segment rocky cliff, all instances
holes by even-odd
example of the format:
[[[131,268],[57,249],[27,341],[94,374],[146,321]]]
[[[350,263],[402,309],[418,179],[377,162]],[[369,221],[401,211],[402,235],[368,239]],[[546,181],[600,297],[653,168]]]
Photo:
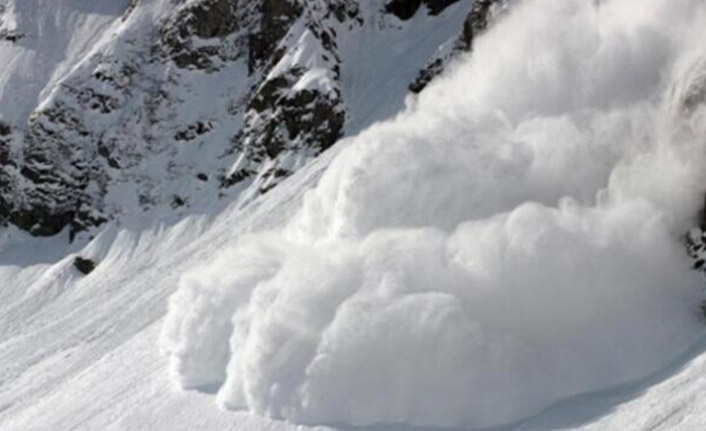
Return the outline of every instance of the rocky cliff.
[[[471,48],[473,39],[505,2],[493,0],[359,0],[134,0],[110,3],[103,0],[90,7],[76,0],[5,0],[0,7],[0,57],[9,65],[0,84],[6,84],[0,98],[0,220],[38,235],[53,235],[68,227],[72,235],[109,220],[135,216],[158,218],[203,211],[218,201],[246,200],[268,190],[343,137],[396,112],[403,105],[409,91],[420,92],[457,55]],[[23,67],[54,69],[33,81],[34,89],[22,82]],[[50,14],[64,18],[59,24],[72,27],[47,30]],[[62,31],[71,35],[62,41],[51,40],[53,34]],[[90,33],[89,44],[77,47],[76,39]],[[12,104],[21,98],[24,108]]]

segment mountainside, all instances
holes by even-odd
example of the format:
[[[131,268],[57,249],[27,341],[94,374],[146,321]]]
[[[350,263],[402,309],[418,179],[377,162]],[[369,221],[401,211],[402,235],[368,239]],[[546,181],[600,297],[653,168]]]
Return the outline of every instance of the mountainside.
[[[536,431],[702,431],[706,425],[706,207],[706,3],[695,0],[0,0],[0,309],[0,431],[60,431],[424,431],[455,430]]]
[[[0,161],[0,219],[38,235],[52,235],[69,226],[72,235],[89,227],[127,217],[164,218],[166,214],[198,213],[219,200],[249,199],[268,190],[340,139],[400,110],[412,81],[417,92],[438,71],[453,51],[468,50],[474,33],[483,29],[492,2],[478,3],[471,14],[471,0],[432,0],[420,1],[294,0],[102,1],[89,4],[78,0],[44,1],[4,1],[0,9],[3,40],[0,44],[0,58],[6,63],[0,82]]]

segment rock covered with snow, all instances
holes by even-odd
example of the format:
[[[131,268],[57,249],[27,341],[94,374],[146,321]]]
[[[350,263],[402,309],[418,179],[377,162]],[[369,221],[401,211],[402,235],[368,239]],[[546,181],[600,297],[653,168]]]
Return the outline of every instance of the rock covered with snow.
[[[484,37],[473,36],[471,56],[452,50],[469,15],[461,0],[433,15],[430,1],[409,1],[416,13],[405,19],[383,11],[390,2],[311,2],[276,21],[279,43],[258,40],[263,2],[24,0],[5,3],[4,27],[23,31],[24,38],[0,42],[0,59],[12,59],[0,71],[0,211],[20,206],[14,222],[42,234],[56,229],[51,220],[84,228],[94,216],[124,220],[140,213],[149,220],[206,208],[207,216],[185,216],[179,223],[105,224],[91,241],[32,237],[12,226],[0,232],[0,429],[142,430],[346,430],[353,425],[390,424],[372,428],[479,427],[511,423],[506,429],[700,430],[704,420],[703,280],[691,267],[704,268],[706,240],[699,229],[691,230],[684,256],[684,232],[698,224],[706,175],[703,45],[706,7],[696,0],[527,0],[493,17],[502,17]],[[450,74],[436,78],[420,95],[403,100],[408,85],[428,59],[452,59]],[[315,154],[337,127],[339,107],[344,107],[342,135],[351,137],[271,190],[271,186]],[[208,204],[266,192],[248,205],[239,200],[223,211]],[[332,126],[325,130],[310,128],[309,113]],[[173,384],[209,394],[176,391]],[[238,26],[220,16],[243,18]]]
[[[73,234],[110,220],[198,212],[224,198],[246,200],[268,190],[341,138],[402,107],[408,85],[424,66],[464,33],[463,19],[471,9],[471,0],[410,2],[408,13],[398,13],[403,2],[340,0],[269,0],[247,1],[220,0],[99,2],[90,7],[75,0],[62,0],[57,2],[5,0],[0,10],[2,34],[7,36],[0,48],[0,57],[12,66],[3,72],[0,117],[12,130],[13,145],[3,140],[0,219],[38,235],[53,235],[68,226]],[[22,69],[43,68],[48,71],[25,85]],[[420,31],[429,33],[425,44],[413,42],[425,36]],[[386,107],[376,114],[367,106]]]

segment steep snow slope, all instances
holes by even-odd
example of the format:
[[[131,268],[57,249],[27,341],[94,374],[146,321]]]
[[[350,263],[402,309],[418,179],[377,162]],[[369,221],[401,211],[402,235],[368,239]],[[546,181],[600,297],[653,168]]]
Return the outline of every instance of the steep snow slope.
[[[165,225],[145,226],[145,220],[104,227],[95,239],[66,244],[66,235],[39,240],[13,228],[3,229],[0,250],[0,429],[199,430],[232,428],[262,430],[350,429],[352,423],[376,429],[500,425],[507,429],[702,430],[706,418],[703,411],[704,330],[697,315],[703,282],[690,269],[681,236],[697,224],[704,183],[704,5],[693,0],[613,0],[598,7],[578,0],[533,0],[524,2],[478,44],[475,55],[409,103],[406,113],[342,142],[263,197],[245,204],[236,201],[222,211],[205,206],[208,213]],[[84,277],[71,264],[77,254],[99,262],[97,270]],[[216,399],[221,405],[311,424],[301,427],[215,406]],[[322,77],[318,66],[300,77],[302,88]],[[166,320],[167,298],[176,291]],[[184,392],[173,381],[199,391]]]
[[[693,88],[703,88],[702,68],[705,9],[693,2],[644,1],[638,14],[627,0],[601,4],[540,0],[520,4],[478,43],[472,58],[425,91],[407,111],[358,135],[334,161],[296,215],[280,230],[244,239],[219,258],[185,274],[171,301],[163,338],[178,384],[187,389],[218,389],[218,404],[300,423],[341,423],[355,425],[402,423],[419,426],[490,427],[517,421],[567,397],[637,380],[667,365],[705,333],[698,316],[704,282],[689,268],[682,237],[697,223],[706,177],[704,108]]]
[[[30,114],[47,96],[50,91],[82,60],[114,22],[127,8],[130,0],[97,0],[87,7],[86,2],[78,0],[49,1],[33,0],[16,2],[7,0],[0,3],[1,10],[0,31],[14,35],[17,40],[13,43],[6,40],[0,43],[0,56],[3,60],[3,67],[0,71],[0,118],[9,123],[19,123],[26,122]]]
[[[116,255],[109,265],[103,260],[103,270],[83,279],[59,255],[69,251],[57,244],[55,257],[47,253],[47,243],[17,238],[12,252],[3,251],[3,280],[11,280],[11,284],[4,284],[2,305],[10,303],[9,292],[25,296],[24,286],[36,286],[44,279],[44,308],[50,317],[42,324],[26,323],[28,330],[17,330],[13,344],[27,346],[25,352],[44,351],[44,360],[17,354],[2,356],[3,364],[21,363],[24,367],[22,384],[14,384],[6,372],[2,379],[16,390],[26,384],[34,385],[34,391],[17,392],[4,390],[1,396],[0,428],[16,430],[95,430],[194,431],[230,429],[284,431],[308,429],[247,414],[213,408],[213,395],[181,391],[175,388],[166,372],[167,360],[156,347],[166,298],[173,290],[181,270],[215,257],[224,245],[240,235],[239,225],[247,229],[280,224],[280,218],[270,205],[293,209],[301,196],[299,191],[314,181],[321,166],[315,166],[313,178],[300,177],[268,196],[269,203],[262,202],[243,216],[240,212],[222,216],[209,227],[208,222],[195,220],[178,227],[137,234],[121,245],[100,239],[80,253],[85,256],[102,257],[98,250],[111,248]],[[640,431],[701,430],[706,422],[704,414],[704,363],[706,351],[702,342],[672,365],[644,382],[618,389],[569,400],[526,422],[496,430],[611,430]],[[66,279],[49,278],[50,273],[62,269],[71,279],[60,302],[55,301],[57,291]],[[44,339],[57,339],[52,347],[36,343],[37,334],[45,333]],[[89,337],[71,337],[78,329],[101,336]],[[184,235],[185,231],[205,232],[199,239]],[[158,265],[153,265],[155,252],[165,254]],[[376,427],[372,429],[405,429],[398,427]],[[103,286],[95,283],[98,278],[106,280]],[[9,344],[5,334],[2,351]],[[325,426],[310,429],[324,431]]]
[[[182,269],[211,257],[221,248],[247,230],[272,224],[287,213],[288,201],[297,196],[286,196],[279,199],[274,191],[268,201],[259,203],[245,211],[233,210],[213,221],[198,218],[189,219],[173,227],[160,227],[139,231],[108,229],[82,250],[80,254],[102,262],[88,277],[82,277],[72,265],[73,256],[63,240],[48,244],[19,233],[5,233],[2,250],[2,322],[3,338],[0,361],[3,365],[0,392],[2,429],[40,429],[42,425],[31,425],[37,419],[35,402],[49,396],[68,401],[67,413],[72,410],[79,392],[65,387],[98,364],[103,356],[125,344],[126,361],[131,363],[139,379],[147,381],[148,369],[131,361],[141,362],[142,357],[155,361],[160,357],[150,330],[138,336],[163,315],[166,305],[166,297],[173,291]],[[52,408],[47,422],[59,427],[58,409]],[[145,336],[152,339],[145,350],[131,343]],[[128,402],[139,402],[138,394],[143,388],[130,385],[136,392],[128,396]],[[163,385],[161,391],[174,392],[170,385]],[[81,419],[71,414],[69,420]],[[108,384],[108,392],[112,392],[114,387]],[[109,415],[116,414],[107,406]],[[155,374],[158,381],[166,381]]]

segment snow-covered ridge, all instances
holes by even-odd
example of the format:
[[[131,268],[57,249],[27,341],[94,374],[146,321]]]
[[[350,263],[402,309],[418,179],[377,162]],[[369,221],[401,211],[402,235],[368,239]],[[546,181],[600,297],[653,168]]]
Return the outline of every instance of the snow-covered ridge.
[[[0,219],[39,235],[55,234],[68,226],[73,234],[108,221],[140,218],[176,220],[185,214],[203,212],[213,204],[238,199],[245,201],[269,189],[347,134],[354,133],[401,108],[411,82],[427,62],[462,33],[472,1],[431,2],[403,20],[386,11],[386,1],[262,0],[255,1],[201,0],[175,3],[167,0],[82,2],[78,1],[4,0],[0,27],[8,34],[24,35],[0,42],[0,57],[6,64],[0,77],[0,120],[11,136],[0,147],[3,162],[0,171]]]
[[[454,64],[417,97],[410,97],[399,117],[368,127],[403,106],[401,93],[418,72],[411,67],[395,68],[394,51],[408,52],[405,40],[424,52],[443,48],[432,59],[445,58],[458,35],[419,33],[439,19],[462,23],[464,16],[418,14],[406,21],[383,17],[381,28],[355,22],[350,33],[337,30],[337,55],[342,58],[340,78],[318,54],[323,44],[297,45],[322,33],[295,22],[285,38],[293,45],[259,78],[291,82],[282,97],[321,86],[346,101],[345,132],[350,135],[260,197],[251,200],[221,199],[226,208],[204,204],[203,215],[185,214],[180,221],[131,223],[132,178],[109,194],[123,215],[94,229],[95,239],[34,238],[12,226],[0,231],[0,430],[205,431],[236,428],[245,431],[345,431],[355,424],[372,431],[506,424],[497,430],[702,431],[705,417],[703,283],[684,250],[684,234],[690,230],[690,252],[697,267],[704,256],[703,222],[704,150],[706,131],[703,2],[692,0],[525,0],[504,14],[496,28],[477,41],[474,55]],[[159,50],[154,65],[136,40],[108,49],[120,60],[126,51],[137,53],[130,63],[88,59],[78,65],[103,84],[90,88],[126,104],[118,87],[138,82],[139,97],[161,97],[131,71],[133,66],[158,69],[165,60],[174,76],[190,76],[192,88],[179,94],[186,100],[220,100],[222,78],[249,72],[249,61],[235,32],[220,44],[190,36],[232,31],[221,24],[187,30],[175,50]],[[166,10],[162,2],[144,0],[124,12],[106,13],[95,35],[143,23],[189,21],[190,0]],[[203,102],[191,119],[154,135],[200,146],[188,159],[198,161],[223,124],[200,114],[212,104]],[[102,151],[110,164],[144,170],[143,184],[162,171],[162,159],[136,160],[144,149],[138,140],[131,154]],[[21,145],[25,131],[0,126],[0,162]],[[78,93],[78,109],[110,110],[112,100]],[[171,103],[149,110],[151,118],[172,119]],[[149,143],[171,160],[171,144],[155,139]],[[359,12],[363,23],[380,16],[373,7]],[[199,169],[195,179],[210,185],[214,174]],[[257,192],[239,183],[222,193]],[[187,206],[170,196],[177,218]],[[388,40],[390,44],[355,44],[354,33],[363,41]],[[224,173],[232,167],[237,154],[222,159]],[[363,66],[374,57],[383,75]],[[276,87],[252,85],[244,95]],[[193,60],[200,66],[180,68],[175,62]],[[379,82],[396,71],[406,79]],[[289,65],[312,67],[289,74]],[[77,263],[93,261],[92,271]],[[147,211],[144,219],[165,215]],[[152,194],[172,193],[157,187]]]

